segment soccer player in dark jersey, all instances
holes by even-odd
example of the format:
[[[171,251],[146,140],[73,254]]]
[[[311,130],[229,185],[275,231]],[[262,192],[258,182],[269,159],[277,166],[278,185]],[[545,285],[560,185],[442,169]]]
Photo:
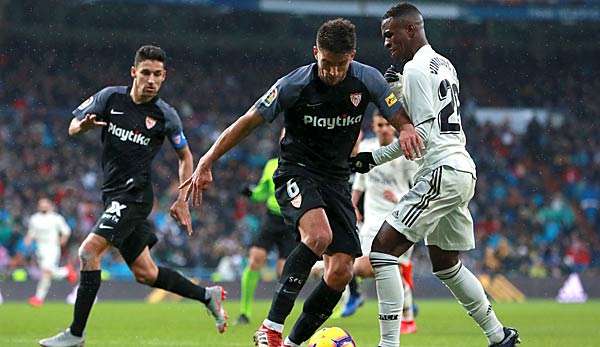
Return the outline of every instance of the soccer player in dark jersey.
[[[153,206],[153,192],[151,180],[151,163],[167,137],[179,157],[179,178],[182,183],[192,174],[193,158],[182,129],[181,121],[175,109],[157,96],[166,75],[165,63],[166,55],[161,48],[153,46],[143,46],[136,52],[134,64],[131,68],[132,86],[112,86],[103,89],[85,101],[72,112],[74,116],[69,127],[69,135],[74,136],[96,128],[101,128],[102,152],[102,165],[104,173],[104,181],[102,187],[105,210],[90,233],[79,248],[79,255],[81,263],[81,278],[74,309],[74,317],[70,327],[57,335],[38,342],[43,346],[79,346],[84,344],[83,332],[101,282],[100,273],[100,261],[103,254],[111,247],[117,248],[138,282],[202,302],[214,317],[219,332],[224,332],[226,327],[226,314],[221,304],[226,292],[219,286],[204,288],[195,284],[174,270],[156,265],[150,255],[149,249],[157,242],[157,238],[152,232],[147,217]],[[181,224],[189,234],[193,232],[188,204],[185,200],[185,191],[180,191],[179,196],[170,209],[171,216]]]
[[[384,78],[375,68],[354,61],[356,38],[354,25],[349,20],[337,19],[326,22],[319,28],[313,52],[317,62],[298,68],[280,79],[242,116],[224,131],[207,153],[201,158],[193,175],[181,188],[186,190],[191,184],[193,189],[187,193],[196,207],[201,204],[202,190],[207,189],[212,181],[211,164],[237,144],[255,128],[266,121],[270,122],[283,112],[286,134],[282,140],[278,168],[274,176],[277,199],[286,222],[299,231],[301,241],[288,257],[267,318],[254,336],[256,346],[268,347],[296,346],[307,340],[331,314],[352,276],[353,258],[362,255],[348,181],[349,173],[348,160],[359,133],[367,103],[374,102],[382,113],[400,132],[400,140],[409,157],[420,156],[421,143],[413,127]],[[283,324],[290,311],[313,266],[322,256],[325,264],[324,277],[306,300],[303,310],[289,337],[282,341]]]

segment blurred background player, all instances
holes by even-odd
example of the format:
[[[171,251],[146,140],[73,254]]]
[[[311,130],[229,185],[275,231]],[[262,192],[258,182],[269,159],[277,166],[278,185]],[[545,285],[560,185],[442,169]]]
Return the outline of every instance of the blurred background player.
[[[401,199],[388,216],[374,239],[369,257],[375,274],[379,305],[380,347],[398,347],[400,342],[400,330],[397,320],[403,305],[403,291],[397,264],[398,257],[405,253],[417,242],[423,239],[428,247],[433,273],[448,288],[483,331],[490,346],[510,347],[520,343],[519,334],[516,329],[503,326],[497,317],[479,280],[460,262],[459,253],[473,249],[475,244],[472,218],[468,206],[475,192],[476,176],[475,164],[465,147],[466,139],[461,121],[459,94],[459,82],[455,68],[449,60],[433,50],[427,41],[422,14],[414,5],[402,3],[390,8],[382,18],[381,28],[384,44],[394,60],[404,63],[401,98],[404,110],[415,124],[420,137],[426,145],[424,156],[420,159],[414,185]],[[361,152],[354,159],[353,167],[359,172],[366,172],[375,165],[379,165],[404,155],[404,150],[399,144],[393,143],[370,152]]]
[[[278,158],[272,158],[265,164],[260,181],[253,189],[248,188],[243,191],[254,202],[264,202],[267,209],[262,225],[260,233],[254,237],[249,253],[248,263],[243,272],[241,279],[241,290],[240,315],[237,320],[237,324],[248,324],[251,317],[255,291],[260,278],[260,270],[265,264],[268,252],[277,246],[278,258],[276,269],[278,276],[280,276],[286,259],[297,243],[295,236],[295,230],[284,222],[275,194],[275,184],[273,180],[273,175],[278,165]]]
[[[51,284],[52,279],[61,279],[66,278],[71,284],[75,284],[77,280],[77,274],[70,263],[63,267],[58,267],[60,260],[61,248],[67,244],[71,231],[63,216],[55,212],[53,203],[48,198],[43,198],[38,201],[38,212],[32,215],[29,221],[29,225],[28,232],[23,242],[27,247],[35,241],[37,263],[41,271],[40,278],[38,282],[35,295],[29,299],[29,304],[35,307],[43,305],[45,299]]]
[[[363,255],[355,260],[354,267],[354,275],[364,278],[373,278],[373,271],[368,256],[374,238],[387,214],[391,211],[401,198],[413,185],[412,179],[418,168],[417,164],[402,157],[376,167],[366,174],[356,173],[352,189],[352,201],[355,207],[358,221],[363,223],[360,230],[361,246]],[[413,285],[412,276],[412,266],[410,260],[412,248],[399,259],[405,297],[401,327],[402,333],[411,333],[416,332],[416,325],[414,321],[412,294]],[[395,130],[384,117],[375,110],[372,120],[372,129],[376,136],[375,138],[367,138],[360,142],[359,151],[371,151],[390,144],[395,140]],[[364,300],[356,288],[351,294],[342,313],[343,317],[352,315],[358,308]],[[358,204],[364,193],[364,207],[363,214],[359,211]]]
[[[79,248],[79,256],[81,264],[81,278],[74,307],[73,320],[69,328],[54,336],[40,341],[40,345],[48,347],[79,346],[84,344],[84,330],[101,282],[100,261],[104,253],[112,247],[117,248],[138,282],[155,288],[159,288],[204,303],[215,320],[217,329],[222,334],[225,330],[227,317],[222,305],[225,295],[223,288],[219,286],[205,288],[195,284],[178,272],[166,267],[156,265],[150,254],[150,249],[158,240],[152,230],[147,218],[153,207],[154,195],[151,179],[151,165],[166,137],[177,154],[180,184],[192,174],[193,160],[177,111],[157,96],[166,77],[166,54],[160,47],[145,45],[137,50],[130,72],[132,86],[108,86],[85,101],[72,112],[74,117],[69,127],[69,135],[74,136],[100,127],[103,150],[102,161],[104,172],[104,182],[102,187],[105,210]],[[170,214],[189,234],[193,233],[189,208],[183,190],[171,206]]]

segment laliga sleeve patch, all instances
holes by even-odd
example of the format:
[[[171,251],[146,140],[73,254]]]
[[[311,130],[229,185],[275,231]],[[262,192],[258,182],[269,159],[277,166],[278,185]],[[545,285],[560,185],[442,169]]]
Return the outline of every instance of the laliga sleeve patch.
[[[94,100],[94,96],[91,96],[81,104],[78,107],[79,110],[83,110],[92,104]]]
[[[278,95],[278,91],[276,86],[273,86],[263,97],[262,104],[266,107],[270,107],[275,100],[276,100]]]
[[[385,101],[388,107],[390,107],[397,103],[398,100],[396,96],[392,91],[385,99]]]

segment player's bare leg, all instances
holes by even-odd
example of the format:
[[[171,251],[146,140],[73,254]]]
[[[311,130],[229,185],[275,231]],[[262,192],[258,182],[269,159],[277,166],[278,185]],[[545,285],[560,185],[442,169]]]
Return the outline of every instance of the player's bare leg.
[[[458,251],[451,251],[443,250],[439,247],[430,245],[428,246],[434,274],[441,280],[481,328],[486,336],[491,346],[512,346],[518,342],[518,332],[511,328],[505,328],[497,318],[495,313],[480,282],[460,261]]]
[[[398,258],[406,252],[414,243],[409,240],[386,222],[384,222],[373,242],[370,255],[369,256],[376,281],[377,293],[379,305],[380,347],[398,347],[400,338],[400,319],[402,315],[404,297],[402,281],[398,264]]]
[[[281,347],[283,326],[285,320],[291,311],[298,295],[310,273],[313,266],[330,244],[332,240],[332,232],[327,217],[323,208],[316,208],[308,211],[300,218],[298,227],[301,237],[301,241],[288,257],[283,269],[278,288],[275,293],[268,316],[254,336],[255,345],[261,347]]]
[[[158,267],[150,256],[149,248],[147,246],[130,266],[137,282],[169,291],[184,297],[199,301],[205,304],[210,313],[216,321],[217,330],[221,333],[225,332],[227,325],[227,314],[222,305],[222,301],[226,298],[226,293],[221,286],[215,286],[206,288],[196,285],[188,279],[177,272],[165,267]]]
[[[83,333],[92,307],[101,283],[100,272],[100,261],[103,254],[110,246],[106,239],[91,232],[83,242],[79,249],[79,257],[81,264],[80,284],[77,292],[77,296],[74,308],[74,316],[70,328],[50,338],[40,340],[39,345],[47,347],[78,346],[83,345],[84,341]]]

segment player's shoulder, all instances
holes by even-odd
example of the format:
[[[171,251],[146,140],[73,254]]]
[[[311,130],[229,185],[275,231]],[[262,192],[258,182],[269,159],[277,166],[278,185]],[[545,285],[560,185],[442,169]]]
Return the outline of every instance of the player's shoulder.
[[[305,85],[309,84],[312,79],[314,75],[315,63],[305,65],[301,66],[293,70],[279,79],[278,81],[280,85],[294,85],[296,86],[301,85]]]
[[[431,77],[439,75],[439,69],[446,69],[455,75],[456,73],[455,69],[450,60],[436,51],[431,46],[427,45],[419,49],[413,58],[405,64],[403,71],[403,75],[408,76],[418,76]]]
[[[40,218],[41,214],[42,213],[36,212],[34,213],[29,217],[30,221],[34,221]]]
[[[109,97],[114,94],[127,94],[128,87],[126,86],[107,86],[103,88],[96,94],[98,94],[104,97]]]
[[[372,66],[362,63],[355,60],[351,62],[349,70],[350,71],[350,75],[364,82],[369,81],[373,79],[378,79],[382,76],[379,70]]]
[[[266,163],[265,166],[275,166],[275,168],[278,164],[278,159],[277,157],[269,159]]]
[[[161,98],[158,98],[155,103],[156,105],[160,110],[165,118],[165,119],[170,120],[176,119],[177,120],[179,119],[179,115],[176,109],[171,105]]]

